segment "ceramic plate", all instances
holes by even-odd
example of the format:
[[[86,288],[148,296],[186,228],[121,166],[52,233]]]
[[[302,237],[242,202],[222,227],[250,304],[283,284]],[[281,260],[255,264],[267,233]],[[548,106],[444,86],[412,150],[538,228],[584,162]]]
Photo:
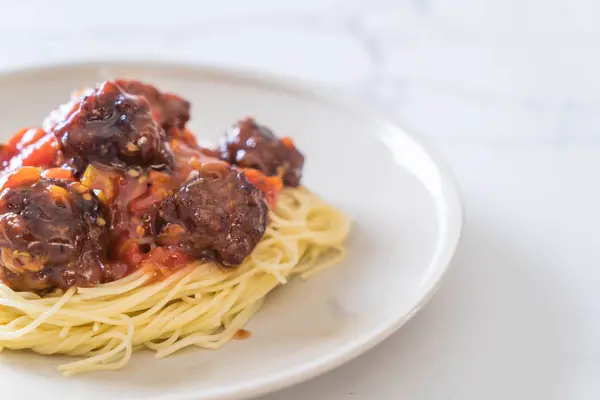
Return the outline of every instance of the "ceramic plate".
[[[181,94],[192,101],[192,128],[202,141],[215,141],[228,125],[244,115],[253,115],[281,136],[291,136],[306,156],[304,184],[328,201],[347,212],[354,221],[348,244],[349,252],[345,261],[307,281],[296,280],[272,293],[263,307],[246,328],[253,333],[249,340],[233,341],[217,352],[191,348],[159,361],[150,352],[138,352],[125,368],[116,372],[106,372],[62,378],[55,369],[64,358],[6,351],[0,354],[0,386],[3,399],[38,400],[40,396],[57,395],[63,400],[76,399],[236,399],[254,396],[285,387],[330,370],[372,347],[400,327],[430,299],[437,289],[450,261],[458,241],[461,227],[461,207],[455,186],[449,173],[423,145],[399,126],[364,109],[324,94],[300,84],[254,74],[211,68],[148,64],[100,63],[37,69],[10,73],[0,77],[0,108],[4,111],[0,123],[3,142],[20,127],[39,124],[48,112],[67,99],[71,91],[112,77],[135,78]]]

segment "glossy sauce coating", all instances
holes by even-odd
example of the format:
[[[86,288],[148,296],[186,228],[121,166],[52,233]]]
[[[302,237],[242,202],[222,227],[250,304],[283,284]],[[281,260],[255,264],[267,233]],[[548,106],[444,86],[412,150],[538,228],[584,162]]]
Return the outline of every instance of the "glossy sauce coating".
[[[223,164],[205,164],[198,171],[197,175],[161,204],[159,218],[161,224],[158,243],[169,246],[176,246],[185,250],[197,257],[217,261],[226,266],[238,266],[254,248],[266,230],[268,208],[264,198],[264,194],[253,186],[242,172]]]
[[[14,170],[22,166],[27,166],[50,167],[57,165],[59,152],[58,151],[59,144],[52,133],[48,133],[40,128],[33,127],[21,129],[6,144],[2,145],[2,149],[0,152],[0,164],[2,170]]]
[[[0,266],[0,278],[13,289],[38,291],[73,286],[87,287],[117,279],[139,268],[149,269],[160,277],[196,259],[210,260],[228,268],[236,267],[251,253],[266,231],[268,205],[274,205],[284,180],[289,185],[299,183],[303,158],[290,141],[279,140],[250,120],[238,132],[246,147],[255,138],[260,145],[253,147],[252,163],[236,158],[232,164],[220,148],[216,150],[201,148],[185,125],[189,117],[189,103],[176,96],[159,92],[156,88],[139,82],[119,80],[104,82],[96,88],[83,91],[45,123],[46,129],[33,128],[20,131],[0,151],[4,181],[0,195],[0,226],[2,230]],[[229,136],[223,143],[235,143]]]
[[[0,271],[3,280],[16,290],[42,290],[54,287],[67,288],[71,286],[91,286],[123,277],[127,269],[119,263],[108,263],[106,256],[106,246],[108,238],[106,220],[100,203],[96,196],[80,184],[63,180],[43,177],[39,168],[30,167],[21,169],[4,177],[3,189],[0,195],[0,260],[3,267]]]
[[[149,102],[144,97],[125,93],[116,83],[108,81],[102,84],[90,94],[83,97],[78,107],[67,118],[64,122],[58,124],[52,131],[58,140],[63,154],[70,164],[77,169],[81,169],[90,162],[95,161],[109,165],[123,167],[130,165],[157,168],[167,168],[173,165],[173,157],[167,142],[165,133],[161,126],[153,119]]]
[[[163,128],[169,137],[173,137],[178,135],[185,130],[185,126],[190,118],[190,103],[186,100],[174,94],[161,92],[154,86],[134,80],[117,79],[115,83],[123,89],[126,93],[143,96],[148,101],[151,107],[154,120]]]
[[[269,176],[282,175],[284,184],[288,186],[298,186],[301,180],[304,157],[295,147],[290,138],[278,139],[270,129],[257,123],[253,118],[245,118],[229,129],[219,145],[219,155],[221,159],[240,167],[256,169]]]

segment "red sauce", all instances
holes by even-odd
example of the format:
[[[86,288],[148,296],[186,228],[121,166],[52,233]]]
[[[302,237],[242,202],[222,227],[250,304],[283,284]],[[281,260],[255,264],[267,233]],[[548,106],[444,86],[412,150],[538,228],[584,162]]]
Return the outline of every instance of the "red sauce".
[[[161,247],[156,242],[156,235],[151,222],[155,220],[157,210],[162,201],[172,194],[198,170],[205,164],[217,163],[222,164],[226,163],[212,156],[209,150],[199,147],[192,135],[184,138],[174,138],[169,141],[175,157],[174,168],[170,173],[155,171],[146,172],[135,169],[124,170],[93,164],[88,167],[82,178],[82,183],[93,190],[108,208],[111,222],[110,229],[111,259],[124,262],[129,266],[130,272],[143,265],[145,269],[152,265],[162,276],[188,263],[194,259],[175,247]],[[257,170],[246,170],[246,176],[260,190],[264,191],[269,205],[274,205],[276,195],[282,188],[281,179],[277,177],[267,177]]]
[[[7,144],[3,146],[0,152],[0,162],[3,169],[8,169],[13,170],[22,166],[50,167],[56,161],[58,146],[57,141],[53,134],[48,134],[40,128],[25,128],[18,132],[11,138]]]
[[[238,329],[233,338],[236,340],[245,340],[250,338],[251,336],[251,332],[247,330],[243,329]]]
[[[43,290],[56,286],[71,285],[68,279],[54,279],[44,262],[46,250],[40,250],[36,262],[26,264],[31,270],[21,272],[16,251],[26,253],[27,245],[25,237],[35,237],[40,229],[35,220],[45,221],[44,229],[49,230],[57,225],[70,234],[56,242],[50,236],[44,244],[49,250],[65,246],[80,258],[55,263],[70,264],[59,272],[68,278],[73,266],[85,260],[91,265],[74,281],[76,286],[90,286],[117,279],[140,268],[149,269],[158,277],[165,276],[198,258],[216,259],[225,266],[237,266],[243,258],[236,258],[237,254],[247,255],[260,238],[266,225],[266,202],[273,207],[289,169],[271,177],[250,165],[230,166],[220,152],[200,147],[192,132],[184,126],[189,118],[189,103],[174,95],[159,93],[149,86],[133,81],[131,94],[124,93],[114,82],[105,82],[98,89],[85,92],[59,113],[45,122],[45,128],[25,128],[17,132],[0,150],[0,195],[8,193],[12,202],[0,203],[0,231],[6,230],[12,218],[19,218],[21,231],[5,237],[0,244],[0,250],[9,252],[14,259],[10,271],[21,289]],[[193,200],[180,195],[183,203],[172,207],[165,226],[158,223],[163,205],[187,187],[197,175],[196,181],[204,184],[201,190],[196,185]],[[187,238],[188,247],[202,246],[206,237],[218,237],[213,231],[219,231],[228,240],[202,254],[183,250],[181,244]],[[248,188],[259,197],[262,208],[262,232],[253,228],[247,209],[255,199],[248,195]],[[282,140],[283,145],[273,142],[272,133],[259,155],[267,155],[267,148],[276,147],[281,154],[295,150],[291,139]],[[226,259],[217,253],[222,249],[230,250],[238,245],[237,253]],[[185,230],[186,223],[202,231],[192,238]],[[233,215],[237,220],[229,227],[223,228],[223,221]],[[189,204],[207,194],[216,196],[198,202],[200,208]],[[235,338],[244,339],[250,336],[250,332],[240,329]],[[70,210],[69,221],[59,219],[65,208]],[[0,260],[0,279],[6,280],[5,266]],[[85,245],[95,250],[92,258],[81,243],[91,241]],[[256,242],[246,241],[245,232],[252,232]],[[49,201],[43,198],[46,188],[52,190]],[[90,239],[88,232],[96,232],[98,239]],[[89,203],[96,205],[91,209],[79,205]],[[89,271],[93,271],[94,278],[86,281]],[[20,247],[14,247],[15,240],[21,240]],[[197,215],[207,212],[210,207],[212,215]],[[239,196],[228,196],[237,189]],[[43,214],[48,208],[53,215]],[[143,95],[150,96],[150,101],[144,100]],[[180,206],[188,209],[180,213]],[[45,207],[52,202],[52,208]]]

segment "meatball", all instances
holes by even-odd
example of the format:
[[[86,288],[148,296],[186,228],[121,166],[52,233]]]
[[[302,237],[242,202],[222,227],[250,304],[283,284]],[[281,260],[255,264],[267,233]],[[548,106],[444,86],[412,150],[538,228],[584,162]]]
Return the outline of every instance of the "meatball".
[[[169,138],[184,130],[186,124],[190,118],[190,102],[172,93],[164,93],[160,91],[154,86],[133,80],[117,79],[115,82],[126,92],[131,94],[144,96],[150,104],[154,118],[164,129]]]
[[[161,226],[158,241],[160,245],[180,247],[196,257],[203,258],[219,262],[226,266],[235,266],[241,264],[245,257],[249,255],[260,240],[266,229],[268,208],[263,194],[253,186],[242,172],[224,164],[204,164],[195,178],[188,182],[173,195],[162,203],[160,211]]]
[[[259,170],[265,174],[271,176],[277,175],[283,172],[283,181],[285,185],[294,187],[300,184],[304,160],[304,156],[295,148],[290,140],[279,140],[268,127],[259,125],[251,118],[246,118],[235,125],[227,132],[225,137],[220,143],[218,151],[221,159],[244,168],[253,168]]]
[[[58,124],[53,131],[59,142],[65,156],[78,170],[84,168],[87,163],[94,161],[109,165],[122,167],[135,166],[162,168],[171,166],[173,157],[163,129],[153,120],[149,103],[144,97],[127,94],[113,82],[106,81],[89,94],[83,97],[77,108],[72,112],[64,122]]]
[[[55,179],[46,179],[35,175],[35,168],[26,168],[14,172],[12,177],[18,184],[4,188],[0,195],[0,276],[5,283],[16,291],[38,291],[59,287],[65,289],[72,286],[85,287],[120,278],[126,271],[108,267],[102,263],[104,249],[107,239],[106,220],[99,200],[78,183],[71,183]]]

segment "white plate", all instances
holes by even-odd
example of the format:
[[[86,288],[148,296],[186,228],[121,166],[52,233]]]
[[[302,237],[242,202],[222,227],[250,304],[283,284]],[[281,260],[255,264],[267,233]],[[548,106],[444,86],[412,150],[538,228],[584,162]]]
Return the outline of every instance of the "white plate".
[[[4,111],[0,123],[3,141],[22,126],[39,124],[48,111],[68,98],[70,91],[112,77],[137,78],[181,94],[192,101],[192,128],[202,140],[214,141],[228,124],[249,113],[281,135],[292,136],[306,156],[304,183],[316,193],[347,212],[354,220],[347,260],[306,282],[297,280],[271,294],[263,308],[247,327],[253,333],[249,340],[234,341],[218,351],[188,349],[162,360],[155,360],[150,352],[138,352],[123,370],[61,378],[55,368],[64,359],[4,351],[0,356],[0,386],[3,399],[36,399],[54,394],[62,399],[236,399],[257,395],[285,387],[330,370],[375,345],[401,326],[433,296],[445,272],[459,239],[462,217],[457,191],[448,171],[416,140],[401,128],[356,106],[317,93],[314,89],[258,75],[218,69],[150,64],[125,64],[117,63],[45,68],[12,73],[0,77],[0,109]]]

